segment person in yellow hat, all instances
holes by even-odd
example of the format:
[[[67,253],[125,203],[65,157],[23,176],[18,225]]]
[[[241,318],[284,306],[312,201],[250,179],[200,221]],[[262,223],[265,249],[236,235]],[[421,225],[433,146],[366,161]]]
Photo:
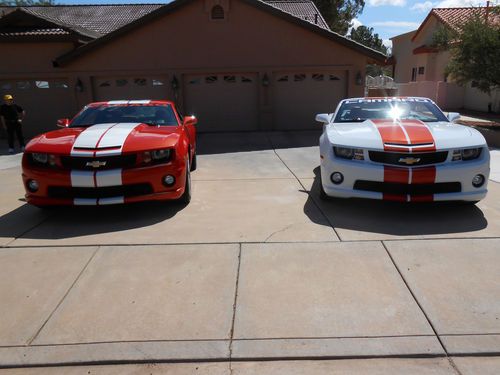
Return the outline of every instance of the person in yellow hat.
[[[8,94],[3,96],[4,104],[0,106],[0,117],[3,128],[5,129],[7,133],[9,150],[9,154],[14,154],[14,136],[18,136],[17,137],[20,147],[23,152],[25,144],[22,129],[22,122],[25,116],[25,112],[22,107],[14,103],[14,99],[12,95]]]

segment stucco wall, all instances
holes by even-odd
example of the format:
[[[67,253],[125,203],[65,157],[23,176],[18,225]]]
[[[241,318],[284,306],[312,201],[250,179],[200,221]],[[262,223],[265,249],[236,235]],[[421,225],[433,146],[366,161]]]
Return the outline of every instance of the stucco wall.
[[[464,108],[485,112],[488,111],[488,103],[492,103],[492,110],[495,112],[500,112],[500,89],[492,92],[491,97],[475,88],[473,88],[469,85],[468,84],[465,88]]]
[[[411,77],[411,65],[412,67],[414,57],[412,53],[413,48],[412,47],[411,39],[415,32],[411,32],[399,36],[392,39],[393,45],[392,53],[396,60],[395,73],[395,82],[400,83],[405,83],[410,81]]]

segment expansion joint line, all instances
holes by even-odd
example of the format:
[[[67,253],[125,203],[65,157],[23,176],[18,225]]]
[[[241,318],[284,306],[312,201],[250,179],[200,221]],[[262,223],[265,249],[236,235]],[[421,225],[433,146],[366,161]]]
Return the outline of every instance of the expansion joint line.
[[[273,151],[276,156],[288,170],[291,173],[298,183],[302,188],[308,195],[314,205],[318,210],[332,229],[339,240],[340,241],[342,241],[341,237],[328,217],[316,202],[312,196],[312,194],[310,190],[309,192],[298,177],[284,161],[276,151],[275,145],[272,142],[270,138],[269,138],[266,133],[266,137],[273,150]]]
[[[236,278],[235,289],[233,304],[233,313],[230,333],[229,352],[229,366],[230,374],[234,373],[233,372],[232,365],[232,355],[233,347],[234,331],[236,315],[237,304],[238,296],[240,272],[241,261],[242,251],[242,243],[239,243],[238,263],[237,268]]]
[[[66,292],[62,297],[56,306],[41,326],[36,332],[28,341],[27,345],[30,346],[44,328],[48,322],[52,317],[66,298],[70,292],[76,284],[90,264],[99,250],[101,246],[97,246],[96,250],[92,254],[84,266],[75,279]]]
[[[394,267],[395,267],[406,287],[409,292],[430,326],[435,336],[439,342],[443,350],[450,365],[455,370],[458,375],[462,375],[462,374],[455,364],[453,360],[450,356],[434,325],[421,304],[412,290],[400,269],[386,246],[385,241],[380,241],[385,250]]]

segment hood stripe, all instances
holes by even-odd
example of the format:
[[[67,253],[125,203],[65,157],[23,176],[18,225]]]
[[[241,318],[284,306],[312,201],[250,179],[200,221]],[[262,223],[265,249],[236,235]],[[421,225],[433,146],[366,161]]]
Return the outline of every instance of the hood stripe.
[[[393,151],[398,152],[405,151],[411,153],[413,149],[412,145],[418,145],[418,152],[432,151],[436,150],[433,136],[426,124],[418,120],[386,120],[374,119],[372,120],[380,134],[385,151]]]
[[[91,126],[87,128],[78,135],[74,143],[72,148],[71,155],[82,156],[93,156],[93,151],[97,146],[104,133],[105,133],[112,127],[117,123],[107,123],[105,124],[98,124]],[[77,149],[88,149],[83,152]]]

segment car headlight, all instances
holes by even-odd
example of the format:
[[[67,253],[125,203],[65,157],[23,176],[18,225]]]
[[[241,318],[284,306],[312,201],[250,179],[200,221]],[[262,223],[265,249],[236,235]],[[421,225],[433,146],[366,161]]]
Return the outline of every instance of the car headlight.
[[[333,147],[335,156],[341,158],[355,160],[364,160],[364,154],[363,149],[340,147],[335,146]]]
[[[158,149],[160,150],[147,151],[143,153],[143,160],[145,163],[156,162],[163,162],[167,161],[171,158],[172,154],[172,150],[170,149]]]
[[[56,160],[56,156],[52,154],[40,153],[32,153],[31,156],[32,161],[36,164],[41,165],[48,165],[52,167],[56,165],[57,161]]]
[[[452,161],[465,160],[463,161],[472,160],[479,158],[481,154],[482,148],[467,148],[469,149],[464,149],[454,150],[452,156]]]

